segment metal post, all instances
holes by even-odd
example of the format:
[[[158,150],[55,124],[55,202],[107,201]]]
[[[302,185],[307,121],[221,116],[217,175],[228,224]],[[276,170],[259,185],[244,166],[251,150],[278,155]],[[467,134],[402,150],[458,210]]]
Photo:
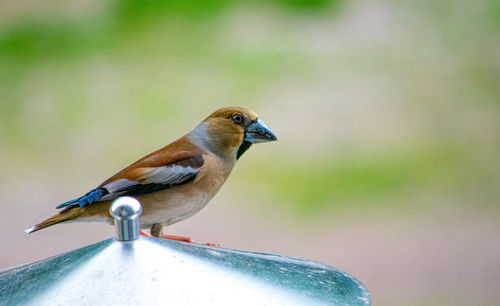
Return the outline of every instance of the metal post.
[[[110,209],[110,215],[114,218],[115,230],[115,239],[121,241],[130,241],[138,239],[140,234],[140,229],[138,216],[142,213],[142,207],[140,203],[135,199],[131,197],[121,197],[112,202]]]

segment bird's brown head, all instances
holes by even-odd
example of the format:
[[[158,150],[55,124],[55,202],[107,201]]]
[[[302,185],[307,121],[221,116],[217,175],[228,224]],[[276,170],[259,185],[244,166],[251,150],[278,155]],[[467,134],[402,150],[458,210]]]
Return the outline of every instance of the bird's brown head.
[[[255,112],[239,107],[226,107],[216,111],[206,118],[192,133],[197,134],[204,132],[208,140],[204,145],[211,150],[224,155],[239,158],[252,144],[278,140],[274,134],[259,117]]]

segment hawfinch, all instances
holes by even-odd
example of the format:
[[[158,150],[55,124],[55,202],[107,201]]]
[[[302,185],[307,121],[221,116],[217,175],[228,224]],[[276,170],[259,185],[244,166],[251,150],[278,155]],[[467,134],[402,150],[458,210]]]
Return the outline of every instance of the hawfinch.
[[[26,230],[28,234],[58,223],[81,221],[102,221],[113,224],[113,219],[108,212],[112,201],[121,196],[132,196],[139,200],[143,207],[140,223],[141,228],[150,228],[152,236],[163,237],[163,227],[184,220],[201,210],[216,194],[228,177],[237,160],[249,149],[252,144],[277,140],[277,138],[255,112],[237,107],[228,107],[217,110],[205,119],[190,132],[176,141],[140,159],[122,170],[82,197],[60,204],[57,208],[62,210],[56,215]]]

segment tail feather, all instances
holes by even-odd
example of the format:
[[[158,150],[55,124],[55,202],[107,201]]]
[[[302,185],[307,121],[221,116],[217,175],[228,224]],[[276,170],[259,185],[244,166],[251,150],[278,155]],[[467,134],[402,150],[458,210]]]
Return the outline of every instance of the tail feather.
[[[30,228],[23,230],[28,234],[29,234],[50,226],[63,222],[65,222],[76,218],[81,214],[80,209],[76,208],[77,209],[74,209],[62,211],[58,214],[41,222],[41,223],[37,224]]]

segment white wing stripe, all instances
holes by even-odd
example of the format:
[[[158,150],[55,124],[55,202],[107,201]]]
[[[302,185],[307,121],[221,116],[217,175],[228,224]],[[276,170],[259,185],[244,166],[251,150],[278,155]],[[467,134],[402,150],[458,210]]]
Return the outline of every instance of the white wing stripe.
[[[140,181],[141,184],[157,183],[160,184],[171,184],[180,183],[185,180],[186,177],[196,173],[199,171],[190,167],[185,167],[178,165],[174,165],[168,166],[159,167],[148,173],[143,176]]]
[[[189,176],[197,173],[199,169],[195,169],[189,166],[185,167],[178,165],[174,165],[170,166],[164,166],[156,168],[146,173],[137,181],[133,181],[126,179],[122,179],[111,182],[103,186],[110,193],[100,199],[103,200],[113,199],[125,192],[128,187],[140,184],[144,185],[149,184],[179,184],[186,180]]]
[[[104,186],[103,187],[108,190],[109,193],[112,194],[118,191],[123,189],[137,184],[139,182],[133,181],[131,181],[127,179],[119,179],[121,180],[114,181],[109,183]]]

